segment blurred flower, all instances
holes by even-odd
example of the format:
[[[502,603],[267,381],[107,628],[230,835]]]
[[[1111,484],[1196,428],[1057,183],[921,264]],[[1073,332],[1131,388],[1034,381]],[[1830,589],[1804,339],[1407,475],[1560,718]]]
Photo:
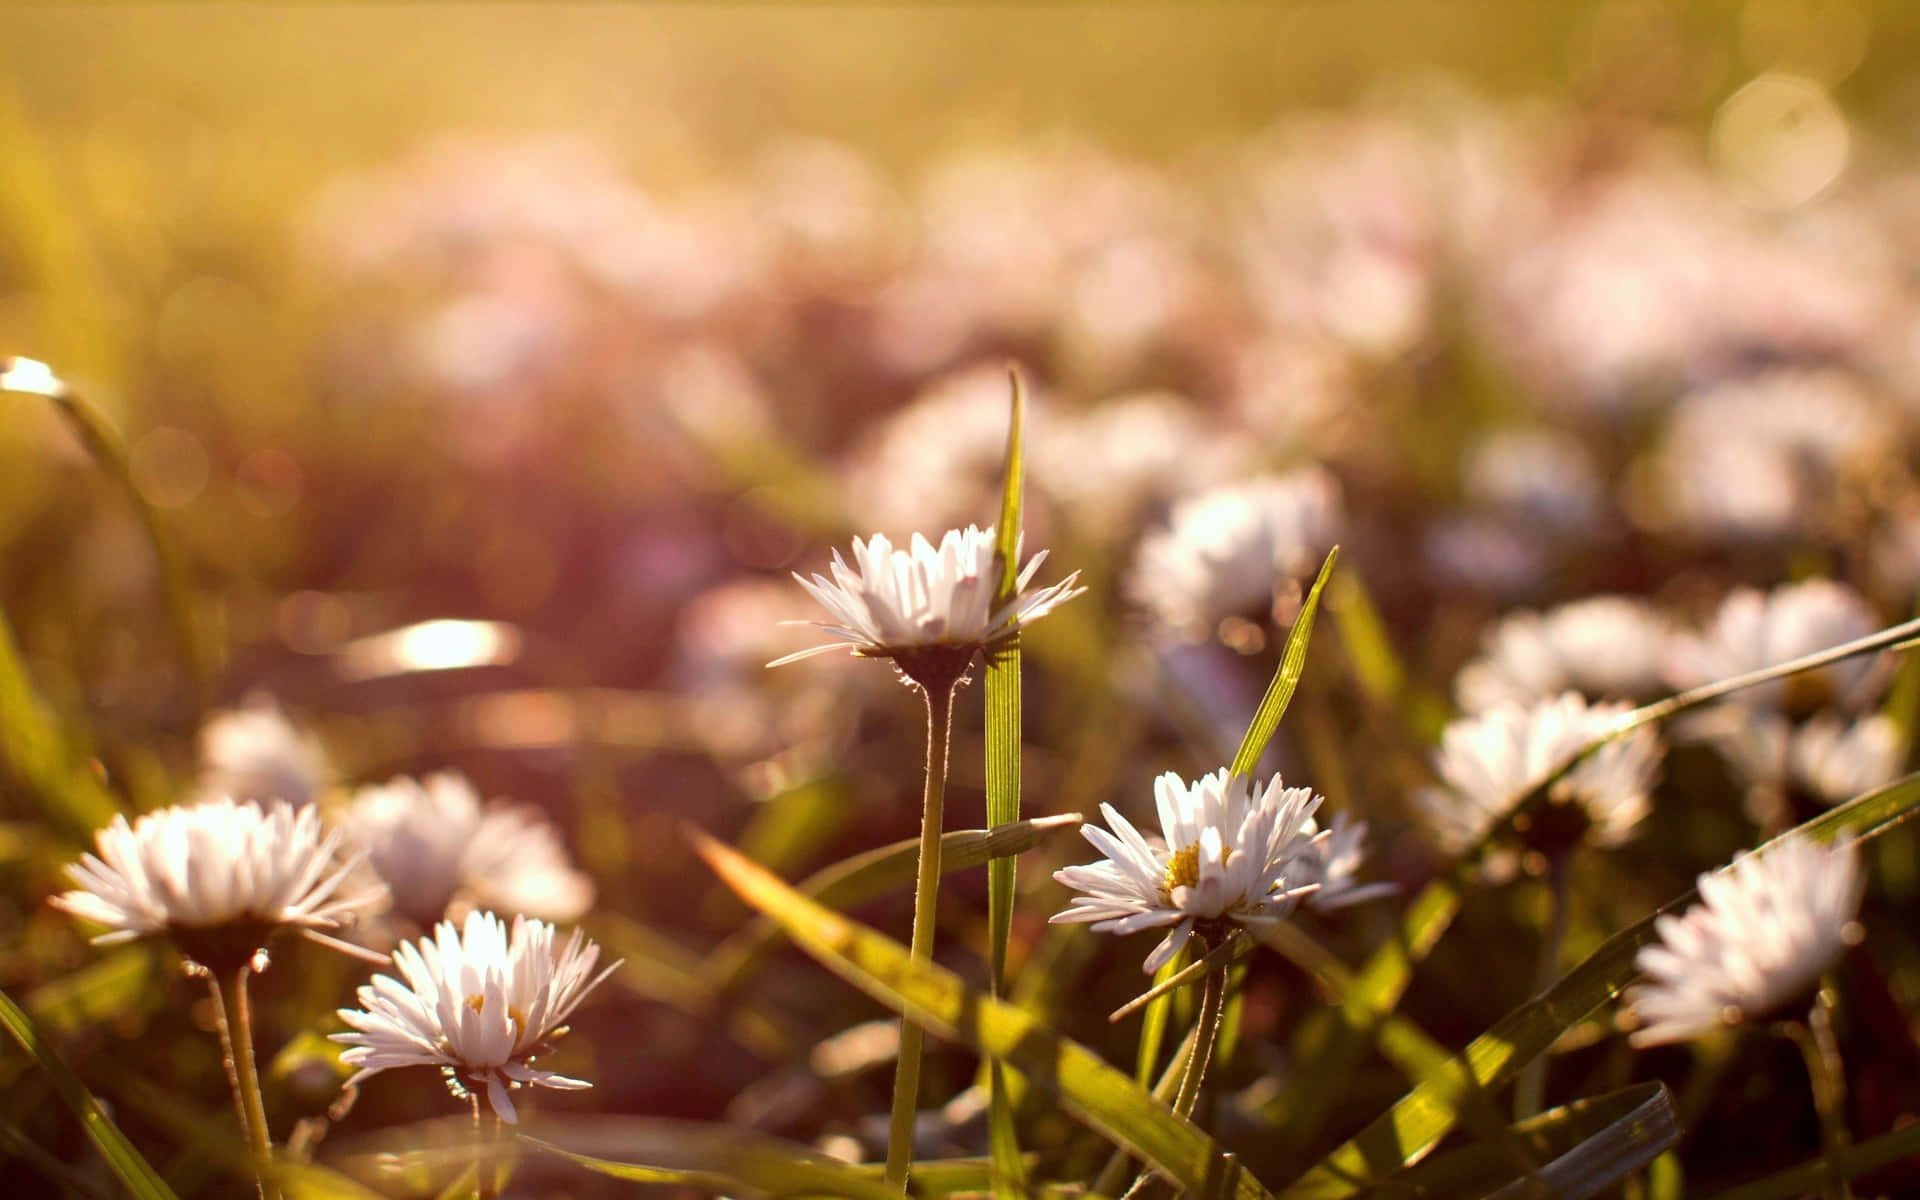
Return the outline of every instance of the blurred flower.
[[[997,642],[1087,590],[1076,586],[1078,571],[1056,584],[1030,591],[1028,587],[1047,556],[1043,550],[1027,561],[1017,577],[1014,596],[996,610],[993,604],[1000,576],[994,531],[971,526],[947,532],[937,547],[916,532],[907,550],[896,550],[883,534],[852,542],[855,565],[851,570],[837,550],[833,553],[832,578],[794,576],[833,616],[833,621],[814,623],[840,640],[785,656],[768,665],[777,666],[845,646],[861,656],[890,658],[916,681],[923,665],[959,676],[975,652]]]
[[[593,881],[572,866],[556,829],[537,808],[495,802],[483,808],[473,786],[457,772],[440,772],[421,783],[405,776],[359,790],[340,819],[341,828],[392,893],[394,912],[424,928],[443,917],[454,900],[464,898],[475,905],[555,920],[575,920],[593,904]]]
[[[1212,428],[1191,405],[1169,392],[1143,392],[1108,400],[1072,418],[1070,423],[1034,447],[1030,461],[1035,487],[1055,499],[1070,517],[1076,532],[1108,543],[1130,534],[1145,513],[1190,490],[1195,480],[1224,480],[1243,475],[1251,457],[1248,442]]]
[[[1325,830],[1317,830],[1311,817],[1304,826],[1310,838],[1309,848],[1295,860],[1301,874],[1295,884],[1317,883],[1318,887],[1306,896],[1308,906],[1318,911],[1330,911],[1394,893],[1398,889],[1391,883],[1360,884],[1357,879],[1367,831],[1366,822],[1354,821],[1344,812],[1335,815]]]
[[[1767,1015],[1805,991],[1846,949],[1864,936],[1854,918],[1865,886],[1856,848],[1849,840],[1827,846],[1795,834],[1761,854],[1742,854],[1727,868],[1698,877],[1701,901],[1681,917],[1662,916],[1654,923],[1661,941],[1641,947],[1635,965],[1650,981],[1629,989],[1624,1000],[1639,1025],[1630,1039],[1638,1047],[1691,1039],[1723,1026]]]
[[[1571,692],[1527,706],[1503,704],[1448,724],[1433,763],[1446,787],[1422,789],[1415,800],[1429,820],[1443,850],[1456,854],[1482,839],[1527,794],[1563,767],[1581,750],[1617,728],[1628,707],[1620,704],[1589,704],[1577,694]],[[1628,839],[1650,806],[1648,796],[1664,749],[1651,727],[1643,727],[1606,743],[1559,778],[1549,790],[1548,803],[1521,832],[1529,844],[1548,852],[1560,852],[1582,840],[1614,846]]]
[[[1879,620],[1863,598],[1844,584],[1817,578],[1764,592],[1741,587],[1726,596],[1709,628],[1700,635],[1677,635],[1669,641],[1665,675],[1675,687],[1688,688],[1777,665],[1865,636],[1879,628]],[[1832,702],[1855,705],[1869,701],[1885,680],[1876,658],[1856,657],[1736,692],[1727,702],[1750,708],[1775,708],[1804,714]]]
[[[52,899],[51,904],[79,918],[109,927],[93,941],[104,944],[166,934],[192,963],[215,969],[251,959],[283,927],[335,948],[350,948],[323,933],[347,923],[382,893],[341,896],[338,889],[357,864],[357,857],[337,857],[341,834],[322,831],[318,810],[276,802],[263,810],[259,804],[224,798],[142,814],[130,825],[121,814],[96,835],[97,854],[89,853],[66,869],[77,888]]]
[[[393,955],[401,978],[382,974],[357,990],[360,1009],[337,1010],[353,1031],[330,1035],[348,1046],[340,1060],[358,1068],[348,1087],[391,1067],[437,1065],[457,1098],[484,1091],[491,1108],[503,1121],[518,1123],[510,1091],[528,1084],[572,1091],[592,1085],[531,1066],[567,1030],[564,1022],[585,996],[620,964],[613,963],[594,975],[600,949],[578,930],[556,950],[554,926],[516,915],[510,929],[493,913],[473,912],[459,928],[451,922],[438,923],[432,937],[402,944]]]
[[[1601,510],[1604,494],[1599,471],[1586,445],[1570,434],[1548,429],[1499,429],[1479,438],[1465,455],[1461,471],[1466,494],[1481,505],[1514,517],[1526,519],[1561,534],[1573,534],[1592,527]]]
[[[1309,574],[1336,539],[1342,520],[1339,487],[1328,471],[1310,466],[1282,476],[1269,476],[1214,489],[1175,504],[1168,527],[1143,538],[1127,585],[1130,593],[1162,627],[1194,640],[1205,638],[1226,618],[1254,615],[1269,619],[1279,584]]]
[[[1101,806],[1112,833],[1090,823],[1082,826],[1083,836],[1108,858],[1101,862],[1056,870],[1054,879],[1084,893],[1050,919],[1054,923],[1092,923],[1093,930],[1123,935],[1166,925],[1176,926],[1146,959],[1143,969],[1150,974],[1168,962],[1197,930],[1216,944],[1225,924],[1240,924],[1258,935],[1291,913],[1302,898],[1335,872],[1314,848],[1313,815],[1322,801],[1308,788],[1284,788],[1277,775],[1254,797],[1250,779],[1222,769],[1188,784],[1171,771],[1155,780],[1155,796],[1164,837],[1146,838],[1109,803]]]
[[[1788,747],[1788,762],[1792,780],[1827,805],[1836,805],[1891,782],[1901,769],[1906,747],[1898,722],[1884,713],[1874,713],[1848,725],[1829,713],[1816,714],[1795,732]]]
[[[201,767],[199,793],[210,798],[222,796],[265,803],[279,799],[297,807],[311,802],[325,786],[330,773],[322,748],[310,734],[298,732],[271,698],[255,696],[239,708],[216,713],[201,730],[199,740]]]
[[[1876,466],[1899,451],[1896,415],[1841,370],[1779,370],[1693,393],[1680,402],[1651,460],[1663,509],[1661,517],[1704,539],[1742,540],[1791,537],[1832,525],[1835,504],[1866,485]]]
[[[1661,668],[1670,632],[1668,622],[1644,600],[1625,596],[1597,596],[1574,601],[1541,614],[1525,611],[1506,616],[1484,638],[1485,654],[1465,665],[1455,679],[1454,692],[1463,711],[1481,712],[1501,704],[1528,705],[1571,689],[1594,699],[1642,699],[1659,690]]]

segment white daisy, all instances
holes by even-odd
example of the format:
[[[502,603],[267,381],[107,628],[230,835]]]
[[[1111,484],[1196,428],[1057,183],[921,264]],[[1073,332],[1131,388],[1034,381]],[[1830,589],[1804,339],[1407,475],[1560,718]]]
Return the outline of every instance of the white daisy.
[[[344,947],[322,932],[344,925],[382,893],[340,896],[339,887],[358,863],[358,856],[337,856],[341,834],[322,830],[317,810],[276,803],[266,807],[224,798],[144,814],[130,824],[121,814],[97,834],[97,849],[66,869],[77,888],[50,901],[71,915],[109,927],[94,942],[104,944],[164,933],[196,964],[215,968],[251,958],[277,929],[287,926],[329,946]]]
[[[566,1031],[565,1020],[588,993],[620,964],[614,963],[594,974],[600,949],[576,929],[564,945],[556,947],[556,929],[544,922],[516,916],[510,928],[492,913],[473,912],[461,927],[440,922],[431,937],[401,944],[392,957],[401,977],[378,975],[356,992],[361,1008],[337,1010],[353,1031],[330,1035],[347,1046],[341,1061],[358,1068],[348,1087],[389,1068],[423,1064],[438,1066],[457,1097],[484,1092],[494,1112],[510,1124],[518,1121],[510,1090],[528,1084],[575,1091],[592,1085],[531,1066]]]
[[[1872,714],[1849,725],[1828,713],[1816,714],[1795,732],[1788,746],[1788,765],[1792,780],[1827,805],[1836,805],[1891,782],[1900,772],[1906,747],[1898,722],[1884,713]]]
[[[1328,871],[1315,857],[1313,815],[1322,800],[1307,788],[1284,788],[1276,775],[1255,798],[1250,780],[1222,769],[1188,784],[1171,771],[1155,780],[1155,793],[1163,837],[1145,837],[1110,804],[1101,805],[1111,833],[1091,823],[1082,826],[1082,835],[1107,857],[1104,861],[1055,871],[1056,881],[1085,893],[1050,919],[1055,923],[1092,922],[1094,930],[1122,935],[1170,924],[1175,927],[1147,958],[1143,969],[1151,974],[1169,961],[1197,929],[1211,938],[1227,923],[1239,923],[1257,933],[1288,916]]]
[[[1571,689],[1597,699],[1636,699],[1648,697],[1661,688],[1660,672],[1670,630],[1667,621],[1644,600],[1625,596],[1595,596],[1561,605],[1544,613],[1521,611],[1502,619],[1484,638],[1484,653],[1461,669],[1453,685],[1457,701],[1465,712],[1481,712],[1502,703],[1528,705]]]
[[[1205,492],[1174,505],[1168,527],[1142,539],[1127,589],[1161,626],[1191,640],[1204,639],[1229,617],[1269,616],[1279,585],[1312,573],[1322,555],[1337,539],[1341,507],[1337,482],[1322,468],[1308,467],[1280,477],[1266,477]]]
[[[1825,846],[1796,835],[1760,855],[1741,855],[1727,868],[1699,876],[1700,902],[1680,917],[1662,916],[1654,924],[1661,941],[1640,948],[1635,964],[1648,981],[1629,989],[1624,998],[1639,1026],[1630,1038],[1636,1047],[1679,1041],[1771,1012],[1801,993],[1863,934],[1854,918],[1866,886],[1856,849],[1850,841]]]
[[[1306,822],[1305,829],[1310,838],[1306,853],[1301,854],[1296,861],[1301,872],[1297,883],[1319,885],[1305,897],[1307,905],[1317,911],[1331,911],[1395,893],[1397,887],[1391,883],[1360,884],[1357,878],[1367,831],[1366,822],[1351,820],[1345,812],[1335,815],[1325,830],[1316,830],[1313,818]]]
[[[404,777],[360,789],[339,821],[348,838],[365,852],[369,865],[391,890],[394,911],[424,928],[439,920],[457,898],[465,897],[481,908],[494,908],[552,920],[575,920],[591,906],[595,892],[592,880],[572,866],[556,829],[538,809],[495,802],[484,807],[471,784],[456,772],[440,772],[420,782]]]
[[[833,621],[815,623],[839,640],[782,657],[768,665],[777,666],[846,645],[857,655],[892,658],[909,676],[930,663],[957,676],[978,649],[992,645],[1086,590],[1075,586],[1078,572],[1057,583],[1029,592],[1029,587],[1047,552],[1036,553],[1020,571],[1014,597],[996,609],[993,603],[1000,576],[993,531],[972,526],[946,532],[937,547],[916,532],[907,550],[896,549],[883,534],[853,542],[854,568],[835,550],[831,578],[794,576],[833,616]]]
[[[201,767],[200,792],[207,796],[225,796],[264,803],[280,799],[298,807],[312,801],[325,786],[329,771],[325,757],[316,739],[297,730],[271,698],[251,697],[242,707],[215,714],[201,730],[199,740]]]
[[[1767,593],[1748,588],[1736,589],[1725,598],[1710,627],[1698,636],[1677,636],[1669,642],[1668,679],[1677,687],[1686,688],[1777,665],[1866,635],[1881,627],[1877,616],[1863,598],[1847,586],[1824,578],[1780,586]],[[1738,692],[1729,700],[1748,708],[1773,708],[1805,713],[1832,701],[1853,704],[1867,702],[1885,681],[1878,658],[1857,657]]]
[[[1620,704],[1590,705],[1572,692],[1526,707],[1506,703],[1448,724],[1433,763],[1446,787],[1424,789],[1415,799],[1429,819],[1443,849],[1456,853],[1475,843],[1508,814],[1521,799],[1591,743],[1617,727],[1628,708]],[[1560,778],[1551,791],[1552,806],[1578,818],[1579,829],[1564,832],[1608,846],[1626,840],[1649,808],[1648,797],[1663,751],[1652,727],[1644,727],[1604,745]],[[1536,833],[1561,832],[1546,814],[1536,814]]]

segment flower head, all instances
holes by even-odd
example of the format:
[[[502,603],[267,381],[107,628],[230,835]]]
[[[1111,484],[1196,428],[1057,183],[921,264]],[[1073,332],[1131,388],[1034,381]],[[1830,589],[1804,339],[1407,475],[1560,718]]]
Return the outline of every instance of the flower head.
[[[1322,801],[1308,788],[1284,788],[1277,775],[1255,797],[1250,780],[1222,769],[1188,784],[1171,771],[1155,780],[1155,793],[1163,837],[1146,837],[1109,804],[1101,807],[1112,833],[1090,823],[1082,827],[1083,836],[1107,857],[1104,861],[1055,871],[1056,881],[1085,893],[1050,919],[1056,923],[1091,922],[1096,931],[1126,934],[1149,928],[1175,926],[1144,962],[1149,974],[1168,962],[1198,928],[1207,933],[1223,923],[1237,923],[1258,931],[1283,919],[1330,872],[1317,856],[1313,815]]]
[[[1620,704],[1590,705],[1572,692],[1526,707],[1504,703],[1474,716],[1457,719],[1445,728],[1434,765],[1446,787],[1425,790],[1415,797],[1431,823],[1443,849],[1456,853],[1475,843],[1508,814],[1519,801],[1592,742],[1612,731],[1627,710]],[[1654,732],[1646,727],[1609,742],[1565,773],[1552,788],[1553,807],[1576,820],[1573,835],[1609,845],[1626,841],[1649,808],[1648,794],[1663,750]]]
[[[208,967],[250,958],[276,929],[288,926],[329,945],[341,945],[321,932],[341,926],[381,893],[341,897],[339,887],[357,864],[357,856],[338,857],[339,833],[323,833],[317,810],[277,802],[268,807],[223,798],[143,814],[130,824],[122,814],[97,833],[97,853],[86,854],[66,870],[77,888],[53,899],[53,904],[75,916],[109,927],[95,942],[112,943],[155,934],[169,935],[191,961]]]
[[[279,799],[296,806],[311,802],[325,785],[329,771],[323,751],[313,737],[299,732],[271,699],[256,698],[235,709],[219,712],[200,730],[201,794],[267,803]]]
[[[461,926],[441,921],[431,937],[402,943],[392,956],[400,977],[378,975],[356,993],[361,1008],[338,1010],[352,1031],[330,1035],[347,1046],[341,1061],[358,1068],[349,1085],[389,1068],[422,1064],[438,1066],[457,1097],[484,1091],[494,1112],[511,1124],[518,1119],[509,1091],[528,1084],[575,1091],[592,1085],[534,1067],[531,1062],[567,1031],[564,1022],[586,995],[620,964],[612,964],[594,974],[600,949],[576,929],[564,945],[556,945],[556,930],[545,922],[516,916],[510,928],[492,913],[473,912]]]
[[[1027,590],[1047,554],[1044,550],[1029,559],[1018,575],[1014,597],[996,608],[993,601],[1000,577],[994,532],[970,526],[945,533],[937,547],[917,532],[906,549],[896,549],[883,534],[853,542],[854,566],[850,568],[836,549],[831,568],[833,578],[794,576],[834,619],[816,624],[839,640],[780,658],[770,665],[781,665],[847,644],[858,655],[893,658],[911,677],[919,660],[958,658],[951,671],[956,677],[976,651],[992,645],[1086,590],[1076,586],[1077,572],[1050,586]]]
[[[1333,544],[1341,520],[1339,486],[1326,470],[1310,466],[1283,476],[1262,478],[1201,493],[1174,506],[1169,527],[1143,538],[1129,584],[1130,591],[1160,625],[1189,639],[1204,639],[1225,619],[1270,613],[1278,585],[1312,572],[1320,555]]]
[[[1670,634],[1666,620],[1641,599],[1607,594],[1574,601],[1542,613],[1522,611],[1502,619],[1485,638],[1485,653],[1462,668],[1455,680],[1454,693],[1463,710],[1479,713],[1501,703],[1528,705],[1570,689],[1600,699],[1641,699],[1659,690],[1661,661]]]
[[[1690,687],[1777,665],[1864,636],[1879,628],[1879,620],[1865,600],[1851,588],[1831,580],[1813,579],[1763,592],[1739,587],[1725,598],[1709,629],[1699,636],[1676,637],[1670,644],[1667,673],[1674,686]],[[1774,708],[1803,715],[1834,701],[1857,703],[1869,700],[1886,677],[1875,658],[1856,657],[1737,692],[1729,701],[1749,709]]]
[[[1631,1041],[1638,1047],[1693,1038],[1720,1026],[1770,1013],[1803,991],[1862,935],[1854,917],[1865,889],[1857,852],[1851,841],[1826,846],[1795,835],[1760,855],[1741,855],[1726,869],[1699,876],[1700,901],[1681,917],[1663,916],[1654,923],[1661,941],[1640,948],[1635,964],[1648,981],[1629,989],[1624,1000],[1640,1024]]]
[[[593,881],[572,866],[555,828],[537,808],[496,803],[483,807],[471,784],[456,772],[440,772],[420,782],[404,777],[359,790],[340,822],[349,839],[365,851],[368,863],[392,892],[394,911],[425,927],[440,919],[457,897],[465,895],[480,907],[492,907],[554,920],[575,920],[593,903]]]

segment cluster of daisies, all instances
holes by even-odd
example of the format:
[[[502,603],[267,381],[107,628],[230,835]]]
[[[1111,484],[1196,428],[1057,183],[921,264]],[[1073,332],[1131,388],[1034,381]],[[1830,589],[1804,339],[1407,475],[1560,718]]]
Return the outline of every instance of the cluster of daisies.
[[[556,831],[538,811],[482,801],[453,773],[368,787],[329,807],[325,757],[269,706],[226,713],[204,731],[201,799],[110,824],[69,874],[75,887],[53,903],[103,931],[100,942],[164,935],[205,972],[264,970],[266,942],[281,929],[392,963],[339,1012],[352,1084],[394,1067],[437,1066],[455,1094],[516,1121],[515,1089],[590,1085],[537,1066],[584,997],[613,970],[578,929],[564,940],[550,921],[578,919],[592,903],[592,883],[569,864]],[[1625,841],[1647,811],[1663,748],[1653,729],[1635,725],[1625,698],[1763,667],[1867,633],[1872,619],[1834,584],[1807,583],[1770,594],[1736,592],[1704,633],[1673,633],[1631,602],[1608,598],[1506,620],[1457,681],[1464,715],[1446,729],[1433,762],[1439,784],[1418,797],[1443,848],[1458,854],[1511,842],[1509,863]],[[1157,972],[1195,942],[1203,952],[1239,932],[1260,940],[1303,905],[1326,910],[1392,893],[1393,887],[1360,881],[1364,824],[1327,813],[1313,790],[1220,769],[1190,781],[1170,771],[1154,782],[1156,830],[1103,803],[1106,826],[1082,826],[1101,859],[1054,873],[1077,896],[1052,919],[1119,935],[1165,930],[1143,967]],[[1854,918],[1865,886],[1855,847],[1793,837],[1700,878],[1700,904],[1658,923],[1659,940],[1638,958],[1646,980],[1628,995],[1637,1046],[1682,1039],[1777,1008],[1801,994],[1861,932]],[[828,612],[831,642],[780,661],[840,647],[889,661],[920,688],[961,681],[975,657],[1082,593],[1077,574],[1036,587],[1044,552],[1024,563],[1005,596],[993,532],[972,527],[898,547],[878,534],[803,584]],[[1881,775],[1835,745],[1877,737],[1836,723],[1885,681],[1875,662],[1846,661],[1737,694],[1695,723],[1761,791],[1796,777],[1840,796],[1879,781]],[[1841,781],[1820,769],[1829,758],[1852,764]],[[1652,639],[1661,654],[1632,657]],[[1175,521],[1206,521],[1196,509]]]
[[[390,1067],[437,1066],[457,1097],[481,1096],[502,1120],[518,1119],[511,1091],[523,1087],[585,1088],[587,1083],[535,1067],[584,997],[619,964],[599,968],[600,949],[577,930],[563,941],[552,922],[577,919],[592,905],[592,882],[569,863],[557,832],[535,808],[483,802],[464,777],[450,772],[365,787],[326,813],[327,763],[316,741],[300,735],[272,703],[257,703],[217,716],[201,731],[203,766],[196,800],[129,819],[117,815],[68,874],[75,887],[52,902],[83,921],[103,927],[97,944],[164,936],[177,947],[191,972],[213,976],[266,969],[269,941],[282,930],[394,969],[358,989],[359,1008],[341,1008],[343,1063],[357,1068],[348,1087]]]

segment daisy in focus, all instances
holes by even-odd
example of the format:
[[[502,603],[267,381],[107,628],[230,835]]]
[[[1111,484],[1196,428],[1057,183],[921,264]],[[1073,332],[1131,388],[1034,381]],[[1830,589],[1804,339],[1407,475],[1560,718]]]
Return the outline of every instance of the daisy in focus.
[[[1456,854],[1483,838],[1533,789],[1559,771],[1588,745],[1612,732],[1629,709],[1624,704],[1590,704],[1572,692],[1527,707],[1502,703],[1474,716],[1457,719],[1446,727],[1433,764],[1445,787],[1424,789],[1415,796],[1443,850]],[[1533,814],[1524,834],[1530,846],[1555,853],[1582,840],[1614,846],[1628,839],[1646,812],[1663,750],[1653,729],[1644,727],[1604,744],[1554,782],[1547,807]]]
[[[957,678],[976,652],[1009,637],[1016,629],[1043,616],[1086,590],[1076,586],[1078,571],[1054,585],[1028,590],[1047,552],[1036,553],[1019,572],[1013,598],[996,608],[993,603],[999,577],[994,531],[972,526],[947,532],[937,546],[916,532],[907,549],[898,549],[882,534],[853,542],[853,567],[835,550],[831,578],[794,576],[833,617],[817,625],[838,640],[777,659],[768,666],[781,665],[846,646],[859,656],[892,658],[904,673],[917,680],[924,673]]]
[[[149,812],[130,823],[120,814],[96,836],[96,849],[66,869],[76,887],[50,902],[75,917],[108,927],[93,941],[104,945],[150,935],[167,935],[192,963],[208,968],[251,960],[277,929],[290,928],[313,940],[355,954],[365,953],[327,935],[384,897],[384,889],[342,896],[341,885],[360,862],[358,856],[337,854],[342,835],[323,831],[316,809],[279,803],[266,806],[224,798]]]
[[[1144,836],[1110,804],[1101,805],[1111,832],[1090,823],[1082,826],[1082,835],[1107,857],[1101,862],[1056,870],[1055,880],[1083,893],[1050,919],[1052,923],[1090,923],[1095,931],[1124,935],[1151,928],[1174,927],[1148,956],[1143,968],[1149,975],[1164,965],[1197,933],[1213,943],[1229,923],[1245,926],[1257,936],[1292,913],[1300,901],[1331,879],[1351,880],[1351,869],[1323,858],[1317,844],[1327,838],[1312,822],[1322,799],[1306,787],[1285,788],[1277,775],[1255,796],[1251,780],[1222,769],[1188,784],[1172,771],[1155,780],[1155,794],[1163,837]]]
[[[1648,981],[1627,990],[1624,1000],[1639,1026],[1630,1037],[1636,1047],[1687,1040],[1774,1011],[1806,991],[1864,933],[1855,918],[1865,887],[1856,847],[1849,841],[1825,846],[1795,835],[1761,855],[1741,855],[1727,868],[1698,877],[1699,902],[1680,917],[1662,916],[1654,923],[1661,941],[1640,948],[1635,964]]]
[[[382,974],[357,990],[360,1008],[338,1010],[352,1031],[329,1036],[347,1046],[341,1061],[358,1069],[347,1087],[392,1067],[437,1065],[457,1099],[485,1095],[494,1114],[510,1124],[518,1121],[510,1091],[526,1085],[578,1091],[592,1084],[543,1070],[531,1064],[568,1030],[564,1022],[586,995],[620,965],[618,961],[595,972],[600,950],[578,930],[558,946],[553,925],[517,916],[510,927],[491,913],[473,912],[461,926],[441,921],[431,937],[401,944],[392,957],[400,977]]]
[[[421,781],[403,777],[359,790],[339,821],[349,840],[365,852],[367,863],[392,892],[393,912],[425,930],[441,919],[456,900],[555,921],[577,920],[594,902],[593,880],[573,867],[557,830],[539,809],[496,802],[483,806],[472,785],[457,772],[439,772]]]

